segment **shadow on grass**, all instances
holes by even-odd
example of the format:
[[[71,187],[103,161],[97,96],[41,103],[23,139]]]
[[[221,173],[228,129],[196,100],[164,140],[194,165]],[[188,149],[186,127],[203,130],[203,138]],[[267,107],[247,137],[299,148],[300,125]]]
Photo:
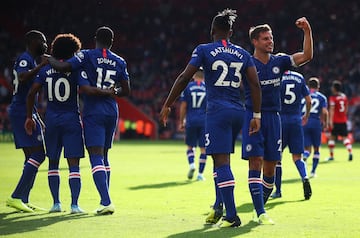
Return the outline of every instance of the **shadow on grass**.
[[[304,201],[308,201],[304,199],[300,200],[288,201],[290,200],[283,200],[280,198],[278,199],[270,199],[265,205],[265,210],[270,210],[279,205],[287,203],[295,203]],[[248,213],[253,211],[254,209],[253,203],[245,203],[237,207],[237,211],[241,213]]]
[[[81,219],[93,217],[93,215],[85,214],[70,214],[58,213],[54,214],[44,213],[33,213],[10,212],[8,213],[0,213],[0,231],[1,236],[4,235],[20,234],[35,231],[47,226],[54,224],[58,222],[62,222],[77,219]]]
[[[242,234],[245,234],[250,232],[254,227],[258,226],[258,224],[254,222],[251,221],[250,223],[244,224],[239,227],[235,228],[224,228],[220,229],[217,227],[212,226],[208,225],[204,225],[204,227],[200,229],[182,232],[181,233],[173,234],[169,236],[166,237],[171,238],[179,238],[200,237],[207,237],[205,238],[214,237],[236,237]]]
[[[131,190],[150,189],[159,189],[167,187],[171,187],[187,185],[197,181],[188,180],[184,180],[186,181],[177,181],[161,183],[153,184],[147,184],[131,187],[128,188]]]

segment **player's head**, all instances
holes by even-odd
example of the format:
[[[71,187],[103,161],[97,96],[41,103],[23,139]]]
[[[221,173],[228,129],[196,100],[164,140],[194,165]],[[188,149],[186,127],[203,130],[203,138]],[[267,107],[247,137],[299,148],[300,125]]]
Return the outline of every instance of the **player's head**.
[[[70,58],[77,52],[81,49],[81,42],[79,38],[70,33],[68,34],[58,34],[53,41],[51,45],[51,55],[57,59],[68,59]]]
[[[310,89],[317,90],[320,88],[320,83],[318,78],[316,77],[311,77],[308,81],[308,85]]]
[[[213,40],[217,40],[221,38],[230,38],[232,34],[232,28],[233,24],[237,17],[236,10],[228,9],[226,9],[221,12],[218,13],[213,19],[211,27],[211,31],[210,33]]]
[[[31,30],[25,34],[25,41],[27,50],[32,54],[32,55],[37,56],[43,55],[46,51],[48,46],[47,47],[46,39],[45,35],[41,32],[36,30]]]
[[[113,42],[114,34],[112,30],[108,27],[104,26],[103,27],[99,27],[96,31],[96,35],[95,37],[97,48],[111,48]]]
[[[249,37],[251,42],[255,48],[256,50],[260,50],[265,52],[268,53],[272,53],[273,51],[274,43],[273,38],[272,31],[271,27],[267,24],[261,24],[263,25],[258,25],[250,28],[249,31]]]
[[[332,86],[331,88],[333,93],[336,93],[341,92],[342,88],[342,83],[340,81],[336,80],[334,82],[333,80]]]
[[[197,72],[196,71],[193,77],[195,81],[203,81],[204,79],[204,73],[202,67],[200,67]]]

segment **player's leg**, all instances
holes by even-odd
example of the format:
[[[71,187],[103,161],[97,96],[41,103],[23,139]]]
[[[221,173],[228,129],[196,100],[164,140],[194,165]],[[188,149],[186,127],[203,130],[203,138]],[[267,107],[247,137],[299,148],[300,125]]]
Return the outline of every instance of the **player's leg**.
[[[341,135],[343,139],[343,143],[346,148],[348,152],[348,160],[351,161],[352,161],[353,157],[352,152],[352,145],[351,141],[348,136],[348,132],[346,123],[342,123],[344,124],[340,124],[340,135]]]
[[[45,142],[47,155],[49,159],[48,170],[48,183],[53,201],[53,205],[48,212],[52,213],[57,212],[62,212],[59,192],[60,190],[60,177],[59,162],[62,149],[63,143],[61,136],[62,133],[60,127],[56,124],[56,120],[52,120],[48,119],[46,122],[47,127],[45,133]]]
[[[335,144],[336,146],[335,142],[338,135],[338,124],[334,124],[333,128],[331,129],[331,133],[330,137],[328,141],[328,145],[330,157],[326,160],[328,161],[330,161],[334,160],[334,154]]]
[[[309,157],[310,157],[311,153],[311,145],[312,147],[311,138],[311,128],[309,128],[306,126],[303,127],[304,137],[304,145],[303,160],[306,162]]]
[[[271,196],[271,198],[279,198],[283,195],[281,194],[282,174],[282,165],[281,161],[278,161],[275,168],[275,186],[276,190],[275,191]],[[291,124],[289,123],[283,123],[282,126],[282,151],[289,145],[290,141],[293,136],[290,135],[291,134],[293,135],[291,129]],[[284,117],[284,120],[286,120],[286,117]]]
[[[206,128],[202,127],[200,129],[199,127],[198,140],[198,144],[200,148],[199,163],[199,168],[197,180],[201,181],[205,180],[204,176],[203,175],[204,169],[205,171],[206,159],[207,159],[205,147],[205,129]]]
[[[216,175],[216,182],[222,198],[222,200],[225,206],[226,214],[219,227],[233,227],[238,226],[242,223],[237,215],[234,197],[234,190],[235,182],[233,174],[230,167],[230,153],[234,153],[234,148],[236,137],[240,130],[242,125],[243,115],[243,111],[233,110],[222,110],[221,112],[217,111],[216,112],[207,114],[207,121],[205,138],[206,152],[212,156]]]
[[[252,112],[247,110],[245,114],[245,119],[242,131],[243,142],[242,143],[242,158],[247,159],[249,163],[248,180],[248,185],[250,193],[254,207],[253,221],[259,222],[259,216],[266,213],[264,207],[263,192],[263,188],[261,176],[262,166],[263,168],[264,142],[264,138],[262,133],[262,129],[257,133],[249,137],[249,126],[253,115]]]
[[[319,148],[321,144],[322,128],[320,127],[316,128],[313,128],[311,135],[312,135],[311,138],[310,144],[312,144],[314,148],[314,153],[312,162],[312,167],[310,175],[310,177],[315,177],[316,175],[316,170],[319,163],[320,157],[320,152]]]
[[[108,148],[104,148],[104,164],[106,172],[107,178],[107,182],[108,188],[110,187],[110,183],[111,167],[109,162],[108,153]]]
[[[42,139],[40,125],[37,121],[36,128],[31,136],[27,135],[24,129],[25,116],[13,115],[9,115],[13,126],[13,131],[15,143],[16,148],[22,148],[25,155],[25,162],[22,174],[17,185],[10,198],[6,201],[6,205],[22,211],[28,212],[32,212],[35,210],[43,210],[38,207],[29,203],[29,194],[34,182],[38,169],[38,168],[45,159],[45,155],[44,148],[42,143]]]
[[[195,156],[195,148],[197,144],[197,134],[196,127],[187,126],[185,129],[185,142],[187,146],[186,154],[188,163],[189,169],[187,176],[188,179],[192,179],[196,168],[194,160]]]
[[[81,177],[80,173],[79,164],[80,159],[78,158],[69,158],[67,159],[68,163],[69,173],[69,178],[68,180],[71,193],[71,213],[74,214],[80,213],[84,213],[84,211],[79,207],[78,203],[78,199],[80,194],[81,186]]]
[[[275,191],[271,196],[271,198],[281,198],[282,196],[281,188],[282,182],[282,164],[280,160],[276,165],[275,170],[275,186],[276,190]]]
[[[273,189],[274,183],[275,168],[277,163],[281,160],[282,143],[281,128],[281,121],[280,117],[278,113],[266,113],[264,117],[261,124],[264,137],[264,155],[263,174],[263,178],[262,180],[263,184],[263,188],[264,203],[265,205]]]
[[[111,168],[109,160],[109,150],[112,146],[114,137],[118,123],[118,119],[117,115],[115,116],[108,116],[106,117],[105,128],[105,135],[104,154],[104,165],[106,170],[107,182],[108,190],[110,187],[110,182]]]
[[[215,191],[215,201],[211,208],[210,212],[209,213],[206,218],[205,222],[209,224],[215,224],[222,218],[223,214],[223,202],[219,187],[218,188],[217,181],[217,174],[214,166],[213,168],[213,175]]]
[[[348,137],[345,137],[344,141],[343,139],[343,143],[346,148],[348,152],[348,160],[351,161],[353,160],[352,148],[352,144],[350,139]]]
[[[68,181],[71,193],[71,213],[74,214],[81,213],[85,212],[80,208],[78,204],[78,200],[81,189],[81,179],[79,163],[80,163],[80,158],[84,158],[84,144],[82,134],[82,130],[81,123],[77,115],[74,115],[74,117],[63,129],[63,137],[64,153],[64,157],[67,158],[69,172]]]
[[[95,185],[101,198],[100,203],[100,207],[97,211],[98,214],[102,214],[101,212],[103,208],[111,205],[111,202],[108,189],[106,171],[104,163],[104,153],[105,135],[105,131],[104,120],[102,117],[95,115],[97,116],[87,116],[83,117],[84,127],[85,145],[89,154],[92,174]],[[113,214],[110,210],[108,214]]]

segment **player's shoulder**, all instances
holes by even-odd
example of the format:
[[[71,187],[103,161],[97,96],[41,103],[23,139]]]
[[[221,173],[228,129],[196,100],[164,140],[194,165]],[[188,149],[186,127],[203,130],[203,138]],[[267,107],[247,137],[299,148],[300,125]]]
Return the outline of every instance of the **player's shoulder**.
[[[34,60],[33,57],[26,51],[22,53],[17,57],[17,58],[15,62],[15,65],[18,65],[20,67],[28,67],[30,63],[31,65]]]
[[[109,57],[113,58],[114,59],[122,64],[126,64],[126,60],[121,56],[109,50]]]

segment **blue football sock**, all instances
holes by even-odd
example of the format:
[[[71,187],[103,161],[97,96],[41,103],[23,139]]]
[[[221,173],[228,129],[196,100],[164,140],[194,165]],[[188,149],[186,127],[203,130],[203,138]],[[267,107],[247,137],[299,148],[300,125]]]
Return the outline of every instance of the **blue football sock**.
[[[275,179],[273,175],[272,177],[263,176],[262,185],[263,183],[263,197],[264,205],[265,205],[269,197],[273,190],[274,182]]]
[[[37,174],[38,168],[45,159],[45,155],[44,152],[36,152],[32,153],[27,161],[24,166],[22,174],[18,183],[11,197],[14,198],[22,199],[23,203],[28,203],[29,201],[29,194],[34,182],[36,174]]]
[[[189,149],[187,150],[187,154],[188,164],[190,165],[194,163],[194,151],[193,149]]]
[[[222,195],[221,195],[219,187],[217,185],[217,174],[215,170],[214,169],[213,176],[214,178],[215,192],[216,197],[215,200],[213,207],[216,208],[223,207],[223,202]]]
[[[312,167],[312,171],[310,172],[315,173],[317,167],[319,162],[320,156],[320,152],[314,152]]]
[[[232,172],[230,168],[230,165],[224,165],[217,168],[216,167],[217,179],[217,184],[219,188],[220,192],[222,196],[226,211],[226,218],[228,219],[232,219],[237,215],[234,198],[234,192],[233,194],[235,183],[235,181]]]
[[[282,177],[282,166],[281,162],[277,164],[275,170],[275,181],[276,193],[281,193],[281,189]]]
[[[71,205],[78,205],[78,200],[81,188],[81,182],[80,171],[79,166],[71,166],[69,169],[69,185],[71,192],[71,198],[72,200]]]
[[[111,203],[107,184],[107,179],[105,167],[103,163],[103,156],[99,155],[90,155],[90,160],[92,168],[92,173],[94,182],[101,198],[101,200],[100,204],[106,206],[110,204]]]
[[[109,189],[110,186],[110,178],[111,170],[107,154],[104,157],[104,164],[106,171],[107,179],[107,183]]]
[[[261,214],[265,213],[264,207],[263,194],[263,188],[262,181],[260,177],[261,173],[260,171],[253,170],[249,170],[248,179],[249,190],[252,198],[253,204],[258,216]]]
[[[302,159],[298,159],[300,160],[295,161],[295,164],[300,175],[302,180],[305,180],[303,179],[307,178],[306,164],[305,163]]]
[[[310,155],[310,152],[306,150],[303,152],[303,156],[304,160],[307,160]]]
[[[60,180],[59,165],[59,161],[51,161],[50,159],[49,163],[48,174],[48,183],[53,200],[54,203],[60,203],[59,194]]]
[[[199,161],[199,172],[201,175],[204,171],[206,163],[206,158],[207,158],[206,154],[200,154]]]

